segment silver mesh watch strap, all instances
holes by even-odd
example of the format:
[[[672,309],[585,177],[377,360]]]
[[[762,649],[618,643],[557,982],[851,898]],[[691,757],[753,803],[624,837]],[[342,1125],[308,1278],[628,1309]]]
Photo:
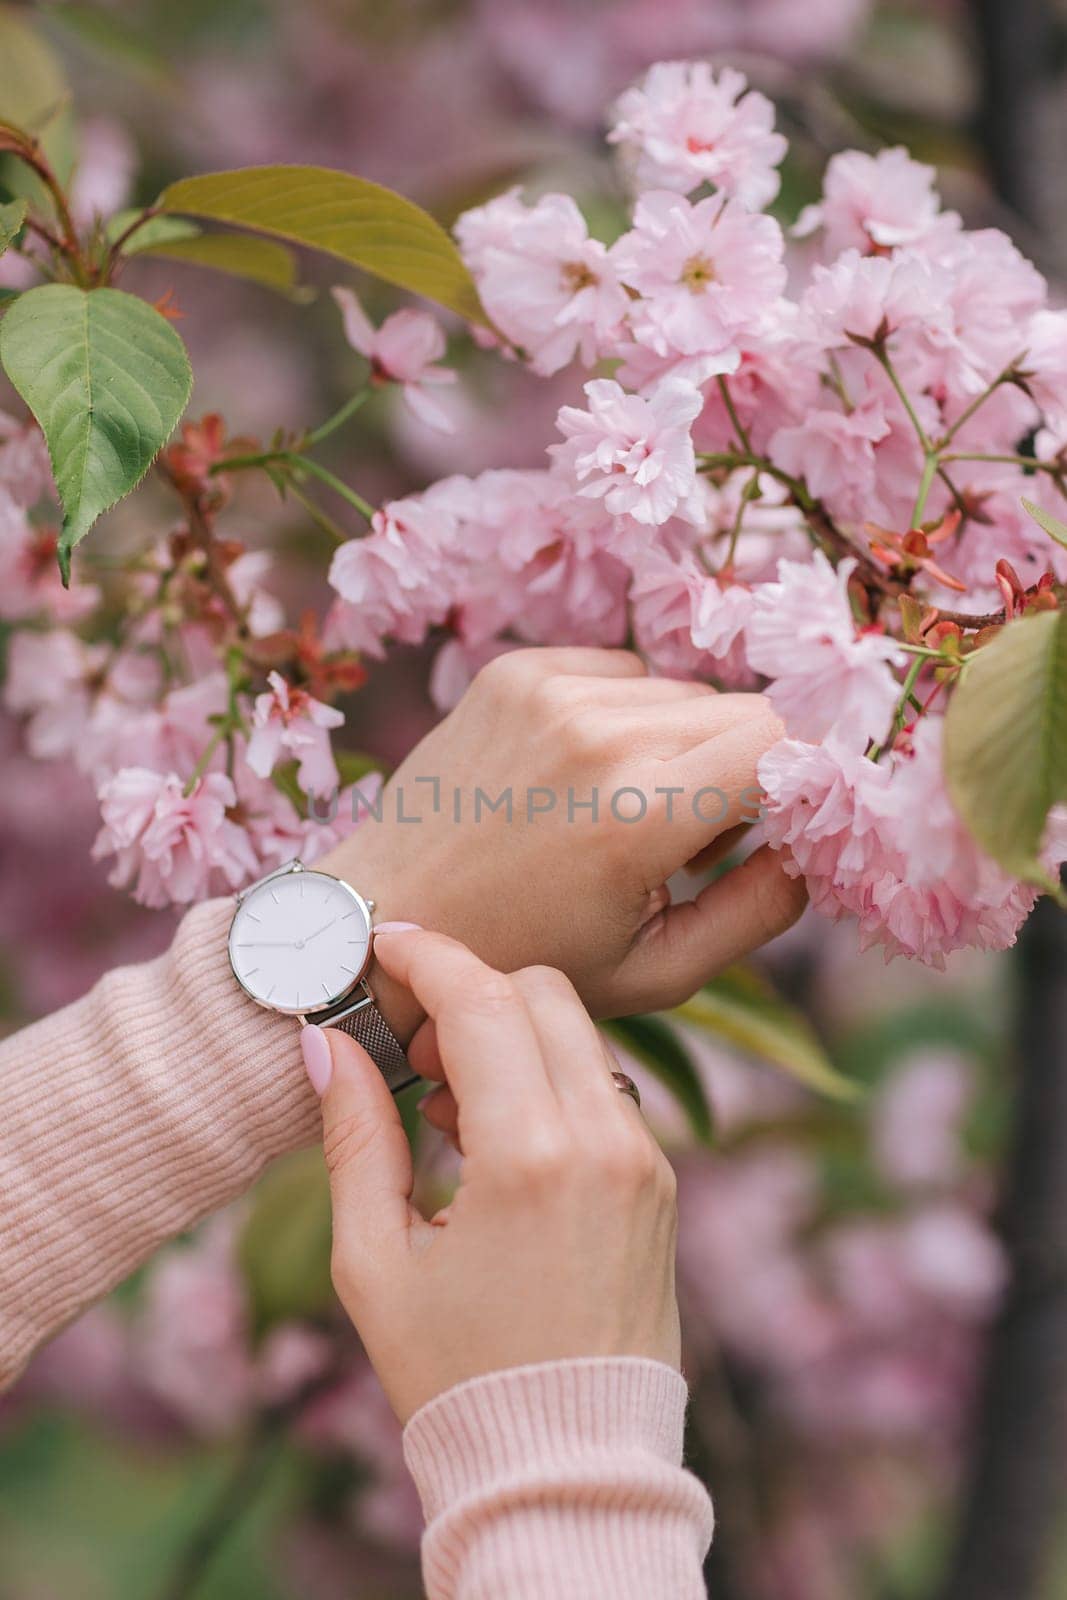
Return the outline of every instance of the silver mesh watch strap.
[[[381,1072],[390,1091],[395,1095],[417,1081],[417,1075],[412,1070],[402,1047],[383,1017],[366,983],[362,981],[334,1012],[317,1013],[310,1019],[318,1025],[337,1028],[349,1034],[366,1050]]]

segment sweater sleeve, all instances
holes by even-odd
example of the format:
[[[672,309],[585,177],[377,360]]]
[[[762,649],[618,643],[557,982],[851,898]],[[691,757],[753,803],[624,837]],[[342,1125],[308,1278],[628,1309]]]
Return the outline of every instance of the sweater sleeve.
[[[320,1108],[302,1070],[296,1022],[257,1007],[240,992],[230,973],[226,945],[232,902],[216,899],[186,914],[167,953],[152,962],[111,972],[80,1000],[0,1043],[0,1390],[13,1382],[36,1346],[129,1274],[161,1244],[245,1191],[271,1159],[320,1137]]]
[[[702,1564],[713,1532],[712,1506],[702,1484],[681,1466],[686,1389],[682,1376],[664,1364],[635,1357],[554,1362],[490,1374],[455,1387],[426,1405],[408,1423],[404,1437],[405,1456],[420,1494],[427,1525],[423,1543],[423,1572],[428,1600],[602,1600],[705,1600]]]

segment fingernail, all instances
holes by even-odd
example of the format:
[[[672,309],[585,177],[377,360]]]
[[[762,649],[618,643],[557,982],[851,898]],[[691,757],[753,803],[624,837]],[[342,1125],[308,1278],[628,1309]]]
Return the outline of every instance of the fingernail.
[[[423,1113],[424,1109],[439,1091],[440,1085],[438,1085],[426,1092],[417,1102],[415,1108],[416,1112]]]
[[[375,936],[385,933],[396,933],[404,931],[422,931],[421,925],[412,922],[402,921],[387,921],[376,925],[373,929]]]
[[[300,1043],[307,1075],[317,1095],[323,1096],[329,1086],[332,1074],[332,1059],[329,1042],[321,1028],[313,1024],[303,1026],[300,1036]]]

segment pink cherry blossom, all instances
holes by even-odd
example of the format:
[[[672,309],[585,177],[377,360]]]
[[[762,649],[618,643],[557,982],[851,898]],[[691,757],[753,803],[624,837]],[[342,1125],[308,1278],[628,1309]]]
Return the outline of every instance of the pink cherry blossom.
[[[564,476],[542,471],[490,471],[472,479],[457,477],[447,481],[447,502],[455,523],[457,544],[452,560],[450,621],[467,645],[477,646],[506,630],[531,643],[621,644],[626,632],[625,595],[629,573],[614,552],[615,527],[601,504],[577,496]]]
[[[761,759],[758,776],[768,798],[762,823],[771,844],[787,852],[785,870],[804,877],[814,908],[833,919],[850,914],[858,919],[862,946],[883,944],[887,957],[906,953],[940,969],[951,952],[968,947],[991,950],[1009,948],[1036,898],[1036,890],[1012,878],[982,852],[962,824],[948,797],[941,768],[941,720],[927,715],[915,728],[910,748],[876,763],[832,737],[820,746],[784,739]],[[1067,852],[1067,841],[1058,838],[1048,858],[1052,866]]]
[[[679,1292],[684,1312],[700,1312],[690,1320],[740,1353],[760,1370],[777,1373],[803,1367],[827,1353],[835,1333],[834,1318],[798,1249],[798,1237],[818,1213],[819,1181],[815,1163],[799,1148],[763,1141],[737,1152],[731,1160],[708,1160],[680,1171]]]
[[[897,948],[938,965],[941,952],[967,946],[996,951],[1013,946],[1019,928],[1037,900],[1037,890],[1014,879],[980,849],[953,806],[944,781],[942,754],[943,718],[929,716],[920,720],[906,749],[895,758],[893,831],[902,862],[901,883],[875,884],[873,897],[887,949]],[[1067,841],[1051,819],[1044,864],[1056,871],[1067,854]]]
[[[104,645],[88,646],[72,632],[58,629],[42,633],[20,630],[14,633],[9,646],[4,702],[8,710],[27,718],[26,746],[37,759],[50,760],[78,754],[92,706],[94,687],[102,678],[111,651]]]
[[[1007,1281],[1008,1268],[1003,1249],[984,1222],[960,1204],[946,1201],[910,1216],[903,1225],[903,1259],[913,1286],[952,1315],[984,1319],[991,1314]]]
[[[728,578],[712,577],[688,550],[674,558],[661,549],[652,549],[634,563],[634,576],[630,596],[635,639],[652,664],[665,675],[712,678],[730,689],[751,688],[756,680],[748,667],[743,636],[750,613],[753,595],[747,587]]]
[[[174,773],[163,774],[141,767],[126,767],[103,785],[99,794],[103,825],[93,847],[94,859],[116,856],[108,882],[131,891],[137,901],[152,907],[192,903],[235,888],[257,874],[258,862],[246,831],[226,814],[237,802],[233,783],[225,774],[216,772],[201,777],[187,796],[181,779]]]
[[[333,1351],[332,1344],[328,1334],[308,1324],[293,1321],[275,1325],[263,1340],[259,1349],[255,1377],[256,1398],[261,1405],[275,1406],[291,1401],[303,1392],[328,1369]]]
[[[699,390],[678,378],[664,382],[649,399],[627,394],[615,380],[594,380],[584,387],[590,410],[564,406],[557,421],[565,442],[549,448],[559,467],[574,476],[579,494],[603,499],[605,508],[611,515],[628,515],[647,527],[661,524],[677,513],[685,516],[696,492],[695,457],[689,428],[704,404]]]
[[[688,551],[676,558],[661,549],[652,548],[635,564],[630,600],[635,638],[639,648],[657,670],[667,676],[692,677],[710,677],[716,674],[717,660],[709,650],[696,646],[693,627],[705,604],[705,595],[715,582]],[[737,632],[725,641],[727,652],[737,637]]]
[[[470,669],[462,663],[496,651],[495,638],[506,630],[529,642],[618,644],[625,638],[627,569],[614,549],[615,525],[600,506],[577,496],[564,476],[542,471],[489,471],[473,479],[458,475],[440,481],[423,495],[390,504],[376,517],[370,537],[344,545],[334,558],[331,578],[342,599],[330,622],[330,639],[379,655],[387,638],[417,643],[430,628],[447,620],[462,642],[461,655],[449,655],[461,678]]]
[[[530,207],[524,206],[513,191],[459,217],[455,233],[493,323],[542,375],[550,375],[577,358],[589,366],[615,341],[628,309],[628,299],[618,280],[610,255],[600,242],[591,238],[579,208],[569,196],[549,193]]]
[[[796,338],[802,346],[808,339],[818,352],[852,349],[857,339],[885,338],[898,374],[909,386],[921,390],[927,382],[932,359],[931,341],[943,336],[950,323],[951,274],[922,256],[899,252],[890,257],[870,257],[848,249],[829,266],[816,265],[802,299]]]
[[[848,405],[823,390],[823,404],[812,405],[801,421],[782,426],[772,437],[768,449],[776,465],[805,483],[810,493],[822,500],[832,516],[860,528],[869,520],[893,528],[909,525],[915,487],[922,470],[922,451],[904,408],[867,352],[857,352],[865,358],[866,368],[851,385]],[[924,408],[921,403],[914,407],[921,418]]]
[[[297,781],[306,794],[325,794],[337,787],[338,775],[330,744],[329,730],[341,726],[344,721],[343,713],[314,698],[305,691],[290,684],[277,671],[269,674],[270,690],[256,697],[252,720],[252,733],[244,756],[249,766],[259,777],[267,778],[282,757],[297,760]]]
[[[249,1309],[245,1289],[232,1254],[233,1217],[214,1218],[191,1245],[168,1250],[150,1270],[143,1304],[134,1327],[136,1372],[142,1383],[190,1429],[206,1436],[224,1434],[246,1419],[255,1402],[255,1375],[250,1346]]]
[[[336,286],[331,292],[342,312],[345,335],[350,345],[370,361],[374,380],[400,384],[406,404],[419,420],[443,432],[454,431],[449,416],[427,390],[432,387],[456,383],[457,373],[437,364],[446,352],[445,335],[436,319],[427,312],[408,308],[392,314],[377,329],[369,320],[353,290]]]
[[[633,228],[612,246],[611,257],[622,281],[642,297],[631,309],[630,320],[636,340],[660,356],[715,356],[717,372],[728,372],[738,367],[741,340],[758,336],[768,325],[786,282],[781,229],[769,216],[749,213],[736,202],[713,197],[692,204],[682,196],[663,190],[643,193],[635,207]]]
[[[73,582],[70,588],[63,588],[56,558],[57,536],[54,529],[36,527],[10,493],[0,483],[0,568],[5,576],[0,591],[0,620],[19,621],[43,615],[53,622],[70,625],[85,619],[98,605],[102,593],[96,585]]]
[[[733,542],[730,573],[750,586],[776,579],[779,563],[783,558],[806,562],[812,558],[810,531],[803,513],[790,501],[788,488],[765,472],[757,474],[756,495],[751,495],[753,473],[741,467],[730,474],[718,488],[711,488],[705,514],[710,558],[719,567]]]
[[[947,235],[961,226],[955,213],[942,213],[940,199],[934,187],[936,175],[933,168],[913,160],[903,147],[895,147],[870,155],[861,151],[844,151],[833,156],[827,166],[821,202],[804,208],[793,232],[802,238],[822,229],[822,249],[828,258],[850,248],[866,253],[887,251],[899,246],[922,245]]]
[[[640,84],[629,88],[619,99],[608,141],[619,145],[634,166],[637,184],[642,188],[662,188],[687,193],[706,182],[755,211],[773,202],[781,183],[776,169],[786,153],[787,141],[774,131],[774,106],[763,94],[747,90],[747,79],[728,66],[715,77],[707,61],[679,61],[655,63]]]
[[[880,740],[886,733],[901,690],[890,668],[901,665],[905,658],[893,639],[875,631],[859,632],[848,599],[848,581],[857,564],[851,559],[842,562],[836,572],[822,552],[816,552],[809,563],[781,560],[776,582],[759,584],[753,594],[745,634],[749,665],[771,679],[766,693],[792,736],[814,742],[830,734],[861,752],[870,740]]]
[[[114,657],[92,706],[76,755],[77,765],[100,785],[123,767],[148,766],[159,772],[192,773],[214,733],[211,720],[227,711],[229,688],[225,673],[217,669],[160,697],[159,658],[127,651]],[[226,752],[220,746],[212,763],[217,770],[223,766]]]
[[[1038,310],[1031,320],[1025,339],[1025,348],[1020,364],[1027,374],[1027,387],[1042,410],[1048,429],[1061,438],[1067,434],[1067,310]]]
[[[765,454],[776,431],[801,421],[824,396],[819,369],[821,361],[797,358],[796,332],[800,309],[791,302],[781,301],[772,327],[762,336],[738,340],[739,364],[727,379],[730,401],[754,449]],[[699,450],[711,452],[734,449],[737,443],[735,426],[718,385],[707,384],[704,409],[693,430],[695,442]],[[620,380],[641,388],[632,358],[618,374]]]
[[[1003,232],[993,229],[954,234],[937,253],[936,261],[949,283],[947,329],[939,338],[935,330],[930,336],[942,364],[934,390],[940,389],[951,418],[1017,360],[1024,365],[1031,331],[1031,319],[1044,307],[1047,291],[1046,281]],[[1025,426],[1030,427],[1037,419],[1033,412]]]
[[[447,480],[423,494],[388,503],[375,514],[368,536],[341,544],[332,560],[328,579],[340,598],[325,630],[328,644],[381,656],[386,637],[409,643],[419,642],[429,627],[443,621],[449,608],[448,560],[459,538],[455,519],[448,507]]]
[[[922,1048],[897,1067],[874,1100],[872,1128],[874,1158],[881,1172],[893,1182],[903,1186],[945,1186],[957,1180],[963,1168],[962,1136],[964,1119],[975,1093],[975,1073],[965,1058],[956,1051]]]

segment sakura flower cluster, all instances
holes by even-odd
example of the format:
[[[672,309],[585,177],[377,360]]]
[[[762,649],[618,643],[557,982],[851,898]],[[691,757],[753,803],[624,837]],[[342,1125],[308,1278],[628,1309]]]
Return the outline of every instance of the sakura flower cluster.
[[[333,561],[331,637],[370,654],[435,633],[442,641],[433,685],[446,704],[487,657],[517,641],[636,641],[653,671],[700,676],[726,687],[765,689],[788,734],[764,762],[765,835],[807,881],[817,911],[858,918],[862,939],[939,966],[955,948],[1010,945],[1035,896],[981,853],[951,805],[942,779],[941,722],[955,684],[937,652],[949,638],[951,664],[1009,618],[1057,601],[1067,557],[1021,509],[1023,494],[1054,513],[1067,509],[1067,314],[1050,307],[1046,282],[1002,232],[969,229],[939,202],[934,173],[900,149],[841,153],[829,162],[822,195],[787,232],[763,209],[777,196],[785,141],[774,129],[773,106],[736,71],[699,62],[661,62],[617,101],[608,134],[635,194],[629,225],[613,241],[593,236],[571,196],[511,191],[461,216],[455,233],[505,352],[543,375],[613,362],[613,376],[588,375],[583,397],[561,407],[544,469],[447,479],[382,509],[368,538],[342,546]],[[1037,471],[1022,442],[1036,437]]]
[[[325,617],[289,625],[271,592],[271,558],[214,533],[233,488],[227,464],[257,458],[248,441],[228,440],[220,417],[187,424],[161,465],[184,510],[178,529],[141,563],[119,641],[90,626],[97,588],[62,590],[53,575],[47,463],[37,433],[0,418],[0,543],[9,557],[0,615],[21,625],[10,648],[6,699],[39,757],[74,760],[98,788],[103,824],[97,847],[118,882],[152,905],[201,898],[331,838],[308,822],[308,802],[334,793],[340,780],[332,741],[345,720],[335,701],[363,681],[361,659],[433,639],[432,695],[445,709],[491,657],[520,643],[636,644],[652,670],[768,694],[787,736],[763,761],[764,835],[806,883],[819,913],[856,918],[863,941],[937,965],[958,948],[1010,945],[1035,893],[982,854],[949,801],[942,770],[943,718],[969,656],[1010,619],[1062,604],[1067,555],[1022,508],[1023,496],[1053,516],[1067,508],[1067,313],[1052,307],[1044,279],[999,230],[971,230],[940,202],[934,172],[900,149],[836,154],[819,197],[787,229],[770,213],[786,148],[770,101],[732,68],[687,60],[658,64],[617,100],[607,131],[633,204],[615,238],[594,233],[572,195],[511,190],[461,215],[454,233],[487,312],[474,342],[569,390],[541,465],[453,474],[366,511],[370,528],[338,543],[328,571],[333,597]],[[368,365],[345,419],[374,387],[393,387],[419,422],[440,430],[475,403],[446,362],[446,333],[430,311],[404,307],[375,325],[351,289],[334,290],[345,337]],[[1064,856],[1053,826],[1044,848],[1049,871]],[[292,460],[339,424],[296,438]],[[307,475],[289,479],[305,505]]]

